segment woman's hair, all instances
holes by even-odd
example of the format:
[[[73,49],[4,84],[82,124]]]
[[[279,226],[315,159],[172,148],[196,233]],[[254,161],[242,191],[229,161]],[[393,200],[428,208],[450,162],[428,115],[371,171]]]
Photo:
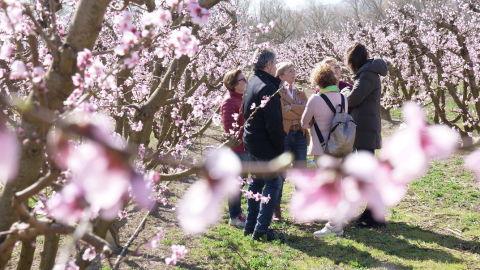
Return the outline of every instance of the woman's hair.
[[[284,75],[285,71],[291,67],[297,67],[291,62],[281,62],[277,64],[276,67],[277,68],[275,77],[278,78],[280,77],[278,76]]]
[[[334,68],[329,65],[324,63],[320,63],[315,67],[311,74],[310,79],[310,80],[312,84],[321,88],[324,88],[329,86],[336,85],[338,81],[335,75]]]
[[[339,64],[337,60],[334,58],[330,57],[325,59],[321,62],[319,63],[322,64],[326,64],[333,63],[339,66]]]
[[[353,42],[346,51],[345,56],[346,64],[354,74],[368,61],[369,54],[365,46],[362,44],[358,42]]]
[[[242,71],[237,69],[235,70],[228,71],[224,77],[223,82],[224,86],[230,91],[235,91],[235,87],[238,83],[238,78],[240,73],[241,75]]]

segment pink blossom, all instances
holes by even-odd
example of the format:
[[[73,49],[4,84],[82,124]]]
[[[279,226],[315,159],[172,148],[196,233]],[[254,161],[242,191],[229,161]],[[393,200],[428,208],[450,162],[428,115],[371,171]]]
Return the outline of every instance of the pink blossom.
[[[166,0],[166,4],[171,7],[173,7],[177,5],[178,5],[179,0]]]
[[[121,55],[121,56],[125,55],[128,51],[129,50],[129,46],[126,44],[122,44],[124,43],[120,44],[114,47],[114,51],[117,55]]]
[[[253,195],[255,200],[256,201],[260,201],[262,197],[262,194],[260,193],[255,194]]]
[[[182,245],[172,245],[172,256],[168,258],[165,259],[166,264],[171,265],[176,265],[177,261],[184,258],[188,250]]]
[[[270,99],[270,97],[264,97],[262,101],[261,102],[260,106],[261,108],[265,107],[267,103]]]
[[[17,174],[18,170],[18,166],[20,155],[20,146],[18,141],[15,135],[10,132],[4,126],[0,128],[0,149],[2,149],[0,157],[0,182],[4,182],[12,180]]]
[[[254,110],[256,108],[256,104],[255,103],[251,103],[253,104],[251,105],[250,110]]]
[[[91,58],[93,55],[91,51],[87,49],[84,49],[84,50],[77,53],[77,67],[81,70],[85,69],[85,67],[90,65],[91,64],[91,60],[88,58]]]
[[[341,181],[336,173],[328,170],[312,170],[292,169],[288,171],[289,178],[294,180],[297,189],[290,202],[290,208],[295,217],[303,220],[310,221],[320,219],[328,219],[337,216],[337,208],[342,198],[342,194]]]
[[[42,67],[34,67],[33,69],[32,78],[32,82],[36,83],[40,83],[42,81],[42,77],[44,73],[44,71]]]
[[[417,105],[411,102],[406,102],[403,107],[404,116],[407,127],[398,131],[385,143],[381,158],[388,161],[393,166],[393,179],[397,182],[409,182],[423,173],[428,169],[428,158],[435,158],[447,156],[453,152],[457,146],[458,135],[453,131],[444,126],[436,125],[427,126],[423,110]]]
[[[180,226],[189,233],[194,234],[201,233],[208,225],[218,221],[220,214],[220,207],[222,202],[223,196],[230,194],[236,194],[238,191],[238,186],[236,180],[240,174],[241,170],[241,163],[237,156],[229,149],[222,147],[211,154],[205,161],[205,165],[207,179],[198,181],[191,186],[187,191],[179,207],[179,214]]]
[[[267,197],[263,196],[262,195],[261,202],[261,203],[266,204],[268,204],[271,198],[269,193]]]
[[[0,54],[0,59],[7,60],[13,52],[15,48],[11,43],[7,42],[1,47]]]
[[[222,119],[220,115],[216,114],[212,117],[212,121],[215,126],[219,126],[222,122]]]
[[[247,177],[246,182],[249,184],[253,183],[253,179],[252,178],[248,178]]]
[[[72,261],[68,261],[68,263],[66,267],[64,265],[56,264],[52,270],[79,270],[80,268]]]
[[[122,43],[129,45],[129,44],[133,44],[137,43],[138,39],[137,35],[136,35],[130,31],[124,31],[121,39]]]
[[[124,61],[124,62],[127,66],[127,67],[131,69],[137,65],[139,61],[139,57],[138,52],[135,51],[131,53],[129,58],[125,58]]]
[[[192,58],[198,50],[199,41],[197,40],[195,36],[191,35],[191,29],[183,26],[178,30],[173,30],[168,40],[168,44],[175,49],[176,58],[180,58],[183,55],[187,55]]]
[[[84,260],[93,261],[91,260],[95,259],[96,255],[95,248],[91,246],[89,246],[85,251],[83,255],[82,254],[82,259]]]
[[[201,26],[202,26],[207,23],[209,18],[211,14],[209,10],[205,8],[203,8],[196,2],[191,2],[187,5],[186,9],[190,12],[190,16],[192,17],[192,22]]]
[[[26,78],[29,74],[24,63],[21,61],[17,60],[13,62],[11,66],[10,80],[20,79],[22,78]]]
[[[143,129],[143,123],[140,121],[137,123],[134,122],[131,126],[132,130],[139,132]]]
[[[84,209],[86,205],[83,198],[84,192],[81,187],[75,184],[68,184],[58,193],[52,195],[47,203],[47,209],[48,214],[57,220],[67,224],[77,223],[81,219]]]
[[[125,211],[119,210],[118,213],[118,217],[121,219],[125,218],[126,216],[127,218],[127,212]]]
[[[150,13],[145,13],[142,18],[142,22],[146,25],[150,25],[161,26],[165,25],[172,17],[171,18],[171,13],[167,10],[161,9],[160,7],[160,9]]]

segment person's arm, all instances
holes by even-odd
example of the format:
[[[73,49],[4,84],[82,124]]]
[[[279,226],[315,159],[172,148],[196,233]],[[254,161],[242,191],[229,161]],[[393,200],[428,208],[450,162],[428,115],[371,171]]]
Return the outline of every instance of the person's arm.
[[[315,105],[314,96],[312,95],[308,100],[306,106],[306,110],[305,108],[303,115],[302,113],[301,123],[303,129],[311,128],[310,120],[311,121],[314,115]]]
[[[306,104],[304,103],[307,99],[305,92],[302,91],[300,95],[303,102],[303,104],[292,104],[291,110],[295,113],[301,116],[305,110],[306,106]],[[300,118],[295,118],[298,119]]]
[[[282,114],[284,119],[291,120],[299,119],[300,115],[292,111],[292,107],[291,104],[287,104],[285,103],[283,98],[280,94],[280,91],[279,93],[282,106]]]
[[[365,98],[373,91],[373,83],[371,73],[367,71],[365,71],[361,73],[360,77],[356,80],[352,90],[350,92],[346,91],[342,91],[342,93],[346,95],[350,107],[355,107],[362,103]]]
[[[234,102],[230,102],[226,101],[222,106],[221,110],[222,118],[224,126],[225,131],[227,134],[231,134],[229,130],[234,130],[235,132],[240,128],[233,128],[233,123],[237,123],[238,122],[234,119],[233,114],[239,114],[239,108],[232,103]]]
[[[285,132],[283,126],[283,120],[281,106],[281,99],[279,95],[275,95],[275,96],[270,98],[270,99],[262,109],[264,118],[266,123],[266,128],[268,131],[270,139],[272,143],[276,149],[279,155],[284,152],[285,136]],[[274,89],[269,89],[267,85],[266,87],[259,92],[259,96],[270,96],[277,91]]]

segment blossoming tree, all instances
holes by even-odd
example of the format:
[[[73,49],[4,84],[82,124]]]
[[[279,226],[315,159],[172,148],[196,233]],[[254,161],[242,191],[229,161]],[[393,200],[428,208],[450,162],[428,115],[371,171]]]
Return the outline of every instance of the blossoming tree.
[[[125,216],[124,207],[132,200],[141,207],[149,207],[154,202],[169,204],[163,193],[168,188],[161,182],[177,180],[193,174],[200,174],[205,179],[192,185],[181,204],[180,225],[190,233],[199,233],[219,218],[219,211],[204,211],[220,206],[222,196],[237,189],[246,180],[237,178],[239,173],[246,170],[231,152],[221,147],[202,162],[185,155],[186,149],[212,124],[220,124],[218,107],[225,92],[221,87],[221,79],[227,70],[248,65],[254,48],[272,44],[252,45],[250,30],[241,25],[247,17],[231,3],[218,0],[132,0],[112,1],[108,0],[34,1],[2,0],[0,15],[0,104],[3,113],[0,125],[0,177],[2,182],[0,200],[0,269],[4,269],[18,241],[22,241],[22,249],[17,269],[30,269],[35,248],[32,244],[39,235],[45,235],[41,269],[53,269],[60,235],[71,235],[71,242],[61,249],[57,269],[84,269],[100,253],[115,269],[122,259],[112,262],[110,245],[104,240],[114,220]],[[304,80],[315,62],[326,56],[339,58],[351,39],[360,39],[389,62],[390,76],[386,80],[383,99],[385,107],[403,105],[407,128],[396,133],[385,147],[379,160],[367,155],[348,156],[343,166],[326,157],[320,161],[318,170],[290,170],[299,187],[290,207],[305,219],[328,218],[335,220],[350,219],[360,203],[368,201],[377,216],[401,199],[409,182],[426,170],[429,158],[446,156],[457,148],[457,136],[452,127],[464,135],[478,129],[478,66],[478,36],[472,34],[478,27],[478,9],[461,1],[461,11],[433,9],[418,15],[412,6],[393,10],[382,26],[345,24],[348,35],[319,33],[278,47],[282,58],[296,60]],[[285,169],[291,160],[282,155],[276,162],[248,169],[252,174],[277,173]],[[434,106],[438,120],[450,127],[426,124],[422,109],[406,100],[416,100]],[[447,118],[445,90],[455,102],[463,125]],[[165,263],[174,264],[186,255],[186,247],[175,245]],[[147,248],[155,248],[164,236],[160,228],[145,244]],[[80,240],[86,243],[72,262],[67,260]],[[477,169],[478,151],[467,158],[467,165]],[[246,193],[247,198],[267,203],[270,197]],[[255,29],[261,34],[274,26],[275,22],[266,22]],[[235,144],[236,131],[227,131],[230,136],[225,144]],[[261,110],[271,97],[266,97],[254,110]],[[32,197],[37,204],[31,209],[26,206]],[[432,25],[443,30],[435,34]],[[93,223],[92,233],[87,229]]]

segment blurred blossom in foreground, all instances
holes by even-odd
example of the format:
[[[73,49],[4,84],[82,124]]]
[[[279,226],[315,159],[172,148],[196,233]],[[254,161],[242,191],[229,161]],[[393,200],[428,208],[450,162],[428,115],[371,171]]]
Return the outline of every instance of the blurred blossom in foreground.
[[[5,126],[0,126],[0,149],[2,149],[0,156],[0,182],[5,182],[10,180],[15,177],[18,171],[18,166],[20,154],[19,143],[15,135],[8,131]]]
[[[458,134],[454,131],[443,125],[428,125],[425,118],[425,114],[421,107],[412,102],[406,102],[403,106],[403,114],[407,127],[403,129],[396,131],[392,137],[385,143],[381,155],[381,160],[388,161],[392,168],[392,179],[397,182],[401,182],[408,183],[425,172],[428,168],[428,160],[431,158],[440,158],[445,157],[453,153],[456,149],[458,145]]]
[[[294,180],[296,191],[291,200],[290,205],[291,210],[294,214],[296,219],[307,221],[311,221],[319,219],[328,219],[335,216],[337,208],[342,198],[341,182],[340,175],[334,170],[318,170],[292,169],[288,171],[288,177]],[[329,156],[322,156],[318,163],[327,162],[337,162],[335,159]]]
[[[385,208],[394,206],[399,203],[406,193],[407,186],[411,181],[425,173],[428,168],[429,159],[446,157],[454,152],[458,145],[458,134],[445,126],[439,125],[428,125],[423,110],[417,105],[411,102],[406,102],[403,109],[406,127],[398,131],[385,144],[379,161],[370,153],[361,151],[346,157],[340,169],[338,161],[328,156],[322,156],[317,163],[319,170],[294,169],[289,172],[290,179],[294,179],[297,191],[293,197],[290,206],[295,216],[308,221],[320,219],[329,219],[336,223],[353,218],[363,204],[367,203],[374,216],[377,220],[383,220],[385,213]],[[466,158],[466,165],[480,173],[480,149]]]
[[[465,159],[465,164],[469,169],[474,170],[477,175],[477,179],[480,183],[480,149],[479,149],[469,154]]]
[[[226,196],[234,195],[238,193],[238,188],[237,179],[241,172],[241,163],[237,156],[228,148],[222,147],[215,151],[205,160],[206,180],[199,180],[188,189],[179,207],[179,221],[182,228],[189,233],[196,234],[203,232],[206,227],[210,224],[217,222],[220,216],[220,210],[222,199]]]
[[[48,141],[49,149],[57,150],[52,155],[57,164],[64,169],[68,167],[73,173],[73,179],[55,196],[47,203],[48,212],[55,218],[65,223],[75,223],[81,218],[83,209],[88,207],[99,210],[100,216],[104,219],[111,220],[116,218],[123,207],[125,202],[128,198],[128,188],[131,187],[138,203],[143,207],[148,207],[150,203],[148,199],[150,194],[142,177],[135,172],[128,162],[125,155],[121,154],[113,149],[123,150],[122,144],[113,142],[101,128],[89,123],[79,124],[77,128],[95,137],[96,141],[88,140],[73,150],[65,132],[58,132],[54,135],[48,135]]]

